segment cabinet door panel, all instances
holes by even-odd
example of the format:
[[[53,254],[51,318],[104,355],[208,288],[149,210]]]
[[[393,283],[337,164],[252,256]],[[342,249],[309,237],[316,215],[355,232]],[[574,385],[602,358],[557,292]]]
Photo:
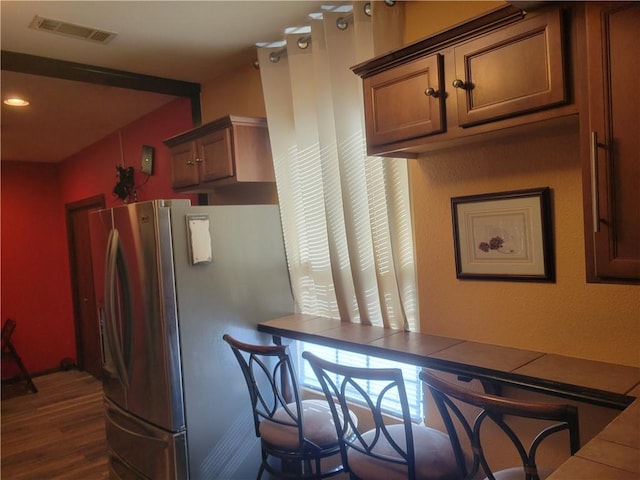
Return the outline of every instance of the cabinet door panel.
[[[364,79],[366,125],[368,142],[372,145],[382,145],[437,133],[444,131],[444,96],[442,88],[442,55],[436,54],[378,74]],[[424,93],[429,87],[435,91],[430,95]]]
[[[595,275],[601,278],[640,279],[640,155],[638,113],[640,109],[640,94],[637,84],[640,73],[640,60],[637,49],[637,36],[640,29],[640,3],[635,2],[620,5],[615,3],[587,5],[588,58],[590,75],[589,92],[589,122],[592,145],[592,197],[593,214],[596,218],[593,222],[593,238],[595,254]]]
[[[456,80],[460,80],[463,84],[455,90],[457,95],[459,124],[463,127],[533,111],[562,103],[567,100],[565,89],[562,48],[561,13],[556,9],[526,19],[520,22],[467,42],[454,48]]]
[[[199,183],[198,169],[195,161],[197,156],[194,142],[189,142],[171,148],[170,153],[172,186],[175,188],[186,187],[196,185]]]
[[[230,177],[234,175],[230,128],[226,128],[221,130],[210,133],[198,140],[201,164],[201,172],[202,182],[208,182]]]

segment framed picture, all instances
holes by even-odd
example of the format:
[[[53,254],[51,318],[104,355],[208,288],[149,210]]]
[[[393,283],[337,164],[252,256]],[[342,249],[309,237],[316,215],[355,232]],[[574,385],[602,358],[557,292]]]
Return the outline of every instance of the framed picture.
[[[550,203],[550,188],[544,187],[532,189],[451,198],[456,269],[456,276],[460,279],[475,279],[544,282],[555,282],[555,270]]]

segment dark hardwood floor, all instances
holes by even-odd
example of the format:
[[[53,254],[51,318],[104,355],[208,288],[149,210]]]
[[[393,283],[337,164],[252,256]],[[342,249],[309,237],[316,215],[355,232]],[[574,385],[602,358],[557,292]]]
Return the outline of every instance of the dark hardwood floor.
[[[16,396],[10,393],[20,385],[3,386],[3,396],[1,404],[1,452],[0,477],[4,480],[97,480],[108,478],[108,472],[103,413],[102,386],[99,381],[84,372],[71,370],[33,378],[39,392],[35,394],[29,392]]]

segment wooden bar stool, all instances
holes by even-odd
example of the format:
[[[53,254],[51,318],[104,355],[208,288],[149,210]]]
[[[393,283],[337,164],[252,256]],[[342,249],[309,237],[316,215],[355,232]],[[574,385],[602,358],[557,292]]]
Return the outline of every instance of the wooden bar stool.
[[[37,393],[38,389],[33,382],[31,376],[20,358],[14,345],[12,344],[11,339],[17,323],[12,319],[8,318],[5,322],[2,329],[2,348],[1,353],[3,363],[5,360],[14,361],[20,370],[24,379],[33,393]]]

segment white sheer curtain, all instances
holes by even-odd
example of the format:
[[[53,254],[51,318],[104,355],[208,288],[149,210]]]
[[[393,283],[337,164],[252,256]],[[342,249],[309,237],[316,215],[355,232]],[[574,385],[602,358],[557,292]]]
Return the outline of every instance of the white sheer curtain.
[[[349,67],[374,56],[372,21],[359,3],[355,7],[345,6],[309,19],[309,30],[287,35],[285,48],[258,48],[258,54],[273,155],[286,249],[294,296],[301,313],[414,331],[419,328],[411,221],[406,160],[366,156],[361,80]],[[348,27],[343,30],[337,28],[336,21],[349,15]],[[307,49],[298,48],[297,41],[310,35],[311,40]],[[273,53],[280,53],[278,62],[269,61]]]

